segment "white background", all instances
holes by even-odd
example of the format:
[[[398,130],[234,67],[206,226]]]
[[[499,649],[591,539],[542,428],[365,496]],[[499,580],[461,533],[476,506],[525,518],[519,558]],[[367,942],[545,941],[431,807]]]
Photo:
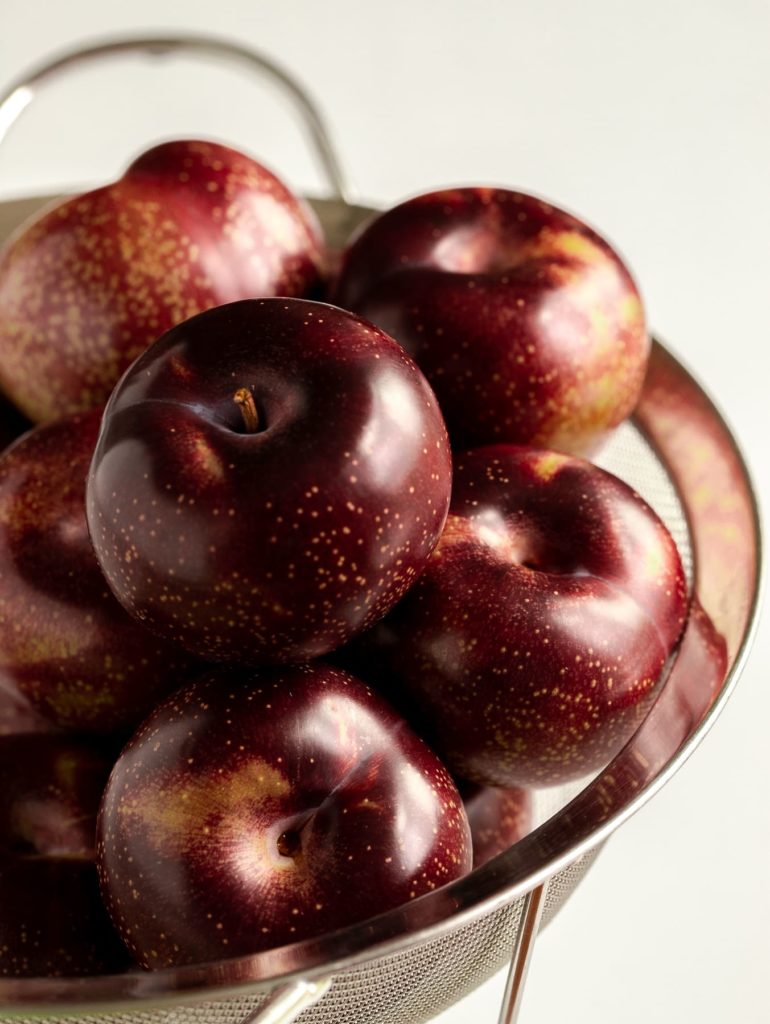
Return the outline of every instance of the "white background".
[[[620,246],[642,285],[652,326],[696,374],[733,423],[762,492],[768,493],[770,241],[770,5],[760,0],[584,0],[580,2],[343,2],[147,2],[4,0],[0,9],[0,86],[54,50],[117,30],[206,30],[259,47],[297,73],[322,104],[361,197],[381,205],[444,183],[498,183],[535,191],[585,216]],[[613,838],[582,886],[538,943],[521,1022],[567,1021],[582,1024],[678,1022],[759,1024],[770,1019],[767,971],[770,927],[770,808],[767,760],[770,648],[765,627],[734,697],[703,746],[671,783]],[[128,157],[162,134],[207,134],[244,146],[300,189],[323,192],[283,103],[232,70],[155,71],[126,63],[118,74],[83,72],[31,110],[0,152],[0,195],[28,194],[116,175]],[[440,1018],[443,1024],[494,1021],[503,981],[500,976]]]

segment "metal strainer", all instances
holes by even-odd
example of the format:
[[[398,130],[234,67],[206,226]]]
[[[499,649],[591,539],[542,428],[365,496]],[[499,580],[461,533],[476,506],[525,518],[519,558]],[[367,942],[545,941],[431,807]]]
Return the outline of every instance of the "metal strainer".
[[[174,970],[80,979],[0,979],[0,1023],[93,1024],[287,1024],[302,1014],[303,1024],[415,1024],[426,1021],[475,988],[509,961],[511,965],[500,1021],[514,1021],[535,933],[558,912],[594,859],[606,838],[674,774],[717,718],[742,668],[756,620],[760,557],[759,521],[751,482],[728,428],[693,379],[661,345],[655,342],[643,395],[634,420],[618,431],[604,452],[600,463],[631,483],[663,517],[680,548],[694,599],[686,633],[657,702],[629,744],[601,773],[576,785],[543,791],[535,796],[537,827],[519,843],[470,875],[412,903],[335,933],[253,956]],[[332,246],[342,246],[350,231],[373,211],[353,204],[318,110],[293,79],[267,59],[232,44],[204,38],[117,40],[72,52],[40,68],[0,96],[0,140],[43,83],[77,62],[129,51],[158,56],[178,53],[232,59],[266,74],[287,91],[301,113],[330,187],[331,198],[313,201]],[[44,200],[32,199],[0,204],[0,240]]]

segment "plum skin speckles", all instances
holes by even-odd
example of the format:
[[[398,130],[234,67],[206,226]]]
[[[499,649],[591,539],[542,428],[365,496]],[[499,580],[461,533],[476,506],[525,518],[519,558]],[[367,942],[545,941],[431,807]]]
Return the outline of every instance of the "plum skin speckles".
[[[385,614],[415,580],[437,542],[446,517],[451,481],[451,459],[445,427],[434,395],[418,368],[392,339],[365,321],[331,306],[294,299],[240,301],[199,315],[171,330],[134,364],[109,401],[87,484],[87,511],[91,538],[102,569],[119,602],[146,627],[207,659],[255,664],[303,661],[329,652]],[[256,432],[246,430],[234,394],[244,387],[252,392],[259,423]]]
[[[169,697],[151,715],[121,754],[105,791],[98,824],[98,861],[103,894],[116,926],[139,964],[152,969],[248,954],[343,927],[413,899],[469,872],[472,858],[471,836],[462,802],[453,781],[440,761],[385,701],[349,673],[319,663],[293,668],[252,670],[223,666]]]
[[[17,441],[0,456],[0,687],[27,700],[51,722],[62,729],[95,733],[108,733],[133,729],[159,698],[189,678],[192,660],[185,652],[142,629],[110,594],[89,541],[85,510],[85,484],[102,414],[96,410],[35,427]]]
[[[138,157],[118,181],[46,209],[12,238],[0,254],[0,382],[4,391],[34,422],[46,422],[63,415],[102,406],[121,374],[152,341],[179,321],[222,303],[253,296],[316,294],[324,269],[325,257],[320,229],[311,210],[268,170],[244,154],[212,142],[181,140],[159,144]]]
[[[356,666],[374,665],[400,707],[424,726],[424,733],[457,777],[492,786],[538,786],[564,783],[603,767],[638,727],[663,681],[665,664],[680,636],[688,614],[686,579],[674,541],[656,514],[622,481],[581,459],[519,446],[501,445],[478,448],[457,455],[450,512],[442,538],[419,581],[393,612],[358,641]]]
[[[332,300],[372,320],[398,340],[420,365],[437,394],[456,450],[484,444],[513,442],[589,455],[634,408],[642,388],[650,347],[640,295],[623,261],[606,241],[579,219],[533,196],[502,189],[468,187],[428,193],[402,203],[373,219],[352,241],[345,252]]]

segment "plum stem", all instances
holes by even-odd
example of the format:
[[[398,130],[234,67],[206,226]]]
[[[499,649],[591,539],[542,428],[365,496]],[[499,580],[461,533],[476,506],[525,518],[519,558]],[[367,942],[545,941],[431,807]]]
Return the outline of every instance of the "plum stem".
[[[239,407],[242,417],[245,429],[247,433],[256,433],[259,429],[259,416],[252,392],[247,387],[242,387],[235,392],[233,399]]]

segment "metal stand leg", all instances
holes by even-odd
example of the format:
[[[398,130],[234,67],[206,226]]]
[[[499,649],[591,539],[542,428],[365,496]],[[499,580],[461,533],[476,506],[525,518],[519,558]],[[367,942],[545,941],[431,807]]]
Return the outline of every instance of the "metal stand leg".
[[[517,1021],[524,987],[537,933],[545,904],[548,885],[547,881],[528,894],[526,898],[521,922],[514,947],[498,1024],[513,1024]]]
[[[314,982],[300,980],[278,989],[260,1009],[246,1019],[242,1024],[290,1024],[297,1019],[303,1010],[319,1001],[328,990],[331,984],[331,977]]]

